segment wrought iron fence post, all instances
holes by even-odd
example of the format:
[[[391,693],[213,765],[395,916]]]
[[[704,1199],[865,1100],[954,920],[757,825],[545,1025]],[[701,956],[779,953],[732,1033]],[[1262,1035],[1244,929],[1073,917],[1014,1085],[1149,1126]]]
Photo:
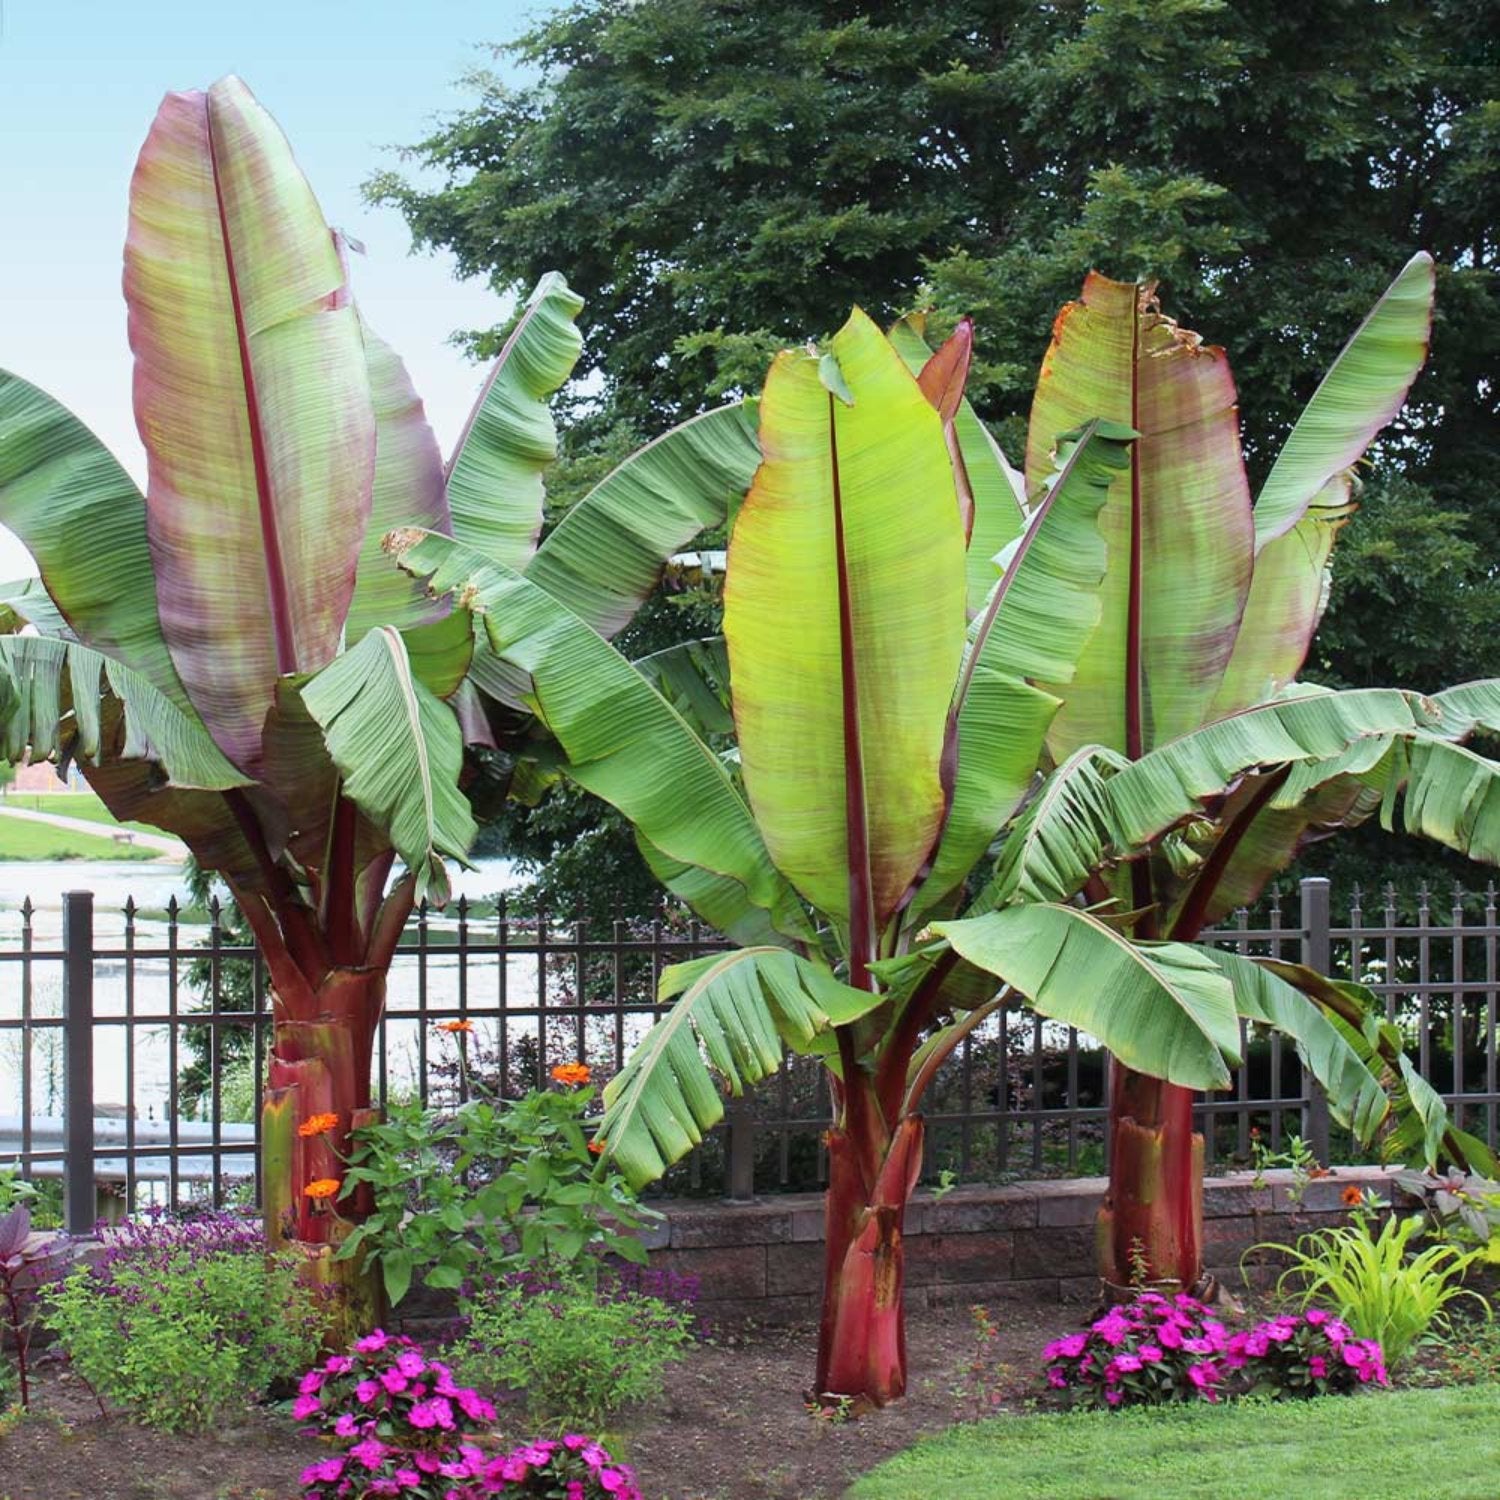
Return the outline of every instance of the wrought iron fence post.
[[[748,1097],[730,1097],[726,1104],[726,1200],[732,1203],[750,1202],[754,1195],[754,1120],[752,1106]]]
[[[1302,964],[1321,974],[1328,974],[1331,964],[1331,883],[1326,877],[1308,877],[1300,881]],[[1320,1164],[1327,1165],[1330,1152],[1330,1116],[1327,1098],[1323,1090],[1304,1065],[1303,1069],[1304,1089],[1307,1101],[1303,1111],[1302,1135]]]
[[[62,1003],[65,1052],[64,1079],[64,1229],[71,1234],[91,1233],[98,1218],[94,1165],[94,1095],[93,1036],[94,1014],[93,975],[93,892],[72,890],[63,896],[63,988]]]

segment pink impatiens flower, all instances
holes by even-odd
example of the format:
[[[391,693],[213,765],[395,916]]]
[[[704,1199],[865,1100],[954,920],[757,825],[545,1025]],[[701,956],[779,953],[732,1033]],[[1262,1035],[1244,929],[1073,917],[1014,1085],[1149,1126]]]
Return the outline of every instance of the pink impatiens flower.
[[[365,1469],[373,1470],[379,1467],[388,1451],[385,1444],[376,1438],[370,1437],[350,1449],[350,1456],[359,1462]]]
[[[300,1482],[304,1487],[316,1483],[329,1483],[337,1480],[342,1476],[346,1461],[342,1456],[325,1459],[305,1468],[300,1477]]]

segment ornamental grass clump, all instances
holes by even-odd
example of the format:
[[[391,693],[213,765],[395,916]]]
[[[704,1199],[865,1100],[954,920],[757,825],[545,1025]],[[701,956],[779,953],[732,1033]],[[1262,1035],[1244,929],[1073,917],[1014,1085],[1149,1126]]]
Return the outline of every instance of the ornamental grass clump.
[[[1486,1254],[1482,1248],[1465,1252],[1450,1244],[1434,1244],[1413,1255],[1409,1244],[1426,1227],[1423,1214],[1387,1218],[1376,1233],[1369,1210],[1356,1211],[1349,1224],[1301,1235],[1295,1245],[1268,1243],[1252,1247],[1252,1251],[1275,1250],[1292,1260],[1277,1282],[1278,1293],[1294,1289],[1304,1309],[1316,1300],[1333,1306],[1357,1336],[1378,1343],[1391,1367],[1399,1366],[1414,1346],[1432,1334],[1451,1332],[1450,1305],[1460,1298],[1470,1298],[1489,1316],[1489,1304],[1483,1296],[1463,1285],[1464,1275]]]
[[[267,1256],[259,1224],[221,1212],[182,1218],[157,1209],[110,1230],[103,1252],[91,1263],[80,1265],[44,1293],[44,1317],[77,1369],[102,1401],[123,1407],[144,1424],[168,1430],[202,1427],[234,1404],[264,1396],[277,1382],[294,1379],[316,1352],[324,1315],[317,1294],[299,1283],[297,1255]]]

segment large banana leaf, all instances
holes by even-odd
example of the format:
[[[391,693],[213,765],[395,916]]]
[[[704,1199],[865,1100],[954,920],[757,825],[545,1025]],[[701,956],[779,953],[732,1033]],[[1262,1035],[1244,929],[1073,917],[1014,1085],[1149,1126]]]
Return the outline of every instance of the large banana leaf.
[[[637,843],[647,867],[663,886],[697,913],[713,930],[744,946],[769,945],[788,947],[798,943],[815,949],[818,937],[790,886],[784,886],[782,898],[774,910],[768,911],[756,905],[738,880],[674,859],[660,851],[637,831]]]
[[[1431,700],[1443,717],[1443,733],[1446,737],[1461,739],[1478,730],[1500,735],[1500,677],[1456,685],[1432,696]]]
[[[438,593],[453,592],[457,603],[481,616],[492,653],[531,675],[533,709],[567,755],[566,774],[616,807],[668,858],[738,881],[751,903],[770,913],[784,907],[790,893],[773,865],[750,812],[721,763],[682,718],[610,644],[534,582],[446,538],[429,533],[408,533],[392,538],[398,560]]]
[[[1500,765],[1466,747],[1428,738],[1416,738],[1398,748],[1386,785],[1382,814],[1387,827],[1393,826],[1392,808],[1397,790],[1405,791],[1401,801],[1401,824],[1407,832],[1422,835],[1471,858],[1500,865]]]
[[[226,759],[191,710],[177,706],[140,673],[77,643],[38,637],[0,637],[0,759],[16,762],[29,752],[34,761],[49,756],[75,761],[111,813],[122,821],[144,820],[182,839],[203,865],[222,871],[243,890],[258,889],[264,873],[262,862],[248,841],[230,798],[254,799],[264,828],[278,827],[278,811],[270,799],[261,799],[244,775]]]
[[[1252,583],[1230,661],[1226,667],[1209,714],[1211,720],[1269,700],[1286,688],[1301,669],[1328,602],[1331,586],[1330,560],[1338,534],[1354,510],[1348,473],[1335,476],[1292,527],[1267,543],[1256,554]]]
[[[33,576],[0,584],[0,633],[17,633],[29,625],[43,635],[61,639],[77,639],[75,634],[50,596],[40,578]]]
[[[968,484],[973,511],[966,556],[967,609],[971,616],[981,612],[1000,574],[997,555],[1020,535],[1026,523],[1025,482],[1006,458],[967,400],[961,401],[952,419],[952,429]],[[914,375],[925,369],[934,352],[926,341],[925,318],[915,314],[898,321],[888,333],[892,343]]]
[[[1136,756],[1203,723],[1230,655],[1251,580],[1253,536],[1249,493],[1239,452],[1235,386],[1225,356],[1159,313],[1152,289],[1092,276],[1057,319],[1032,403],[1026,466],[1028,486],[1034,489],[1047,478],[1058,437],[1098,417],[1138,430],[1129,471],[1117,477],[1101,523],[1110,552],[1101,623],[1084,651],[1049,738],[1056,760],[1091,742]]]
[[[182,710],[189,702],[166,646],[157,613],[157,589],[147,537],[145,503],[132,480],[101,441],[60,403],[20,378],[0,370],[0,522],[19,535],[36,560],[49,595],[78,638],[140,673]]]
[[[965,640],[963,530],[941,420],[879,328],[857,310],[834,339],[828,357],[787,350],[773,365],[761,400],[761,467],[736,521],[730,543],[724,621],[734,685],[734,712],[746,791],[776,865],[812,904],[851,926],[856,965],[874,958],[874,940],[930,855],[947,809],[942,764],[951,701]]]
[[[543,472],[557,456],[556,430],[547,401],[568,380],[583,345],[574,321],[585,302],[553,271],[539,280],[486,381],[448,466],[447,495],[454,536],[464,544],[511,567],[522,570],[533,556],[543,517]],[[410,516],[406,524],[428,524]]]
[[[96,763],[107,756],[155,761],[173,785],[219,791],[249,785],[248,779],[229,762],[192,713],[181,709],[141,674],[84,645],[41,636],[0,636],[0,679],[9,689],[5,714],[5,760],[18,763],[28,750],[34,760],[55,754],[63,745],[82,762]],[[102,697],[108,692],[124,707],[121,742],[105,746],[100,733]]]
[[[1381,1144],[1387,1160],[1420,1161],[1431,1169],[1445,1159],[1465,1170],[1493,1177],[1498,1169],[1495,1155],[1485,1143],[1453,1127],[1443,1099],[1406,1057],[1401,1030],[1385,1020],[1379,998],[1362,984],[1329,978],[1303,965],[1262,958],[1257,963],[1316,1003],[1369,1069],[1381,1075],[1389,1097],[1392,1126]]]
[[[150,458],[147,514],[162,630],[185,689],[208,728],[232,760],[250,770],[260,759],[262,727],[278,675],[320,670],[338,651],[371,504],[376,429],[362,341],[335,242],[281,132],[240,81],[230,76],[207,91],[167,95],[143,147],[132,184],[125,272],[137,420]]]
[[[382,549],[383,535],[399,526],[417,526],[445,533],[451,530],[442,459],[421,401],[399,356],[360,320],[376,425],[376,455],[370,515],[358,561],[356,582],[346,624],[346,640],[350,646],[378,625],[415,626],[440,618],[447,610],[446,602],[433,600],[411,577],[395,566]]]
[[[958,694],[958,753],[951,804],[935,860],[913,904],[913,922],[962,882],[1006,822],[1033,781],[1059,700],[1029,684],[1036,679],[1066,682],[1099,617],[1098,590],[1105,571],[1104,545],[1096,524],[1113,478],[1128,462],[1129,430],[1094,423],[1064,445],[1064,464],[1045,489],[982,613],[972,623]]]
[[[759,460],[754,403],[745,402],[711,411],[679,425],[631,456],[574,506],[543,542],[524,572],[607,639],[612,637],[630,620],[658,582],[664,563],[703,531],[723,525],[749,488]]]
[[[1257,498],[1254,511],[1255,543],[1258,552],[1296,524],[1323,489],[1358,460],[1378,432],[1395,417],[1427,355],[1435,284],[1434,262],[1426,252],[1417,252],[1396,277],[1336,359],[1287,438]]]
[[[1360,1144],[1369,1144],[1389,1113],[1389,1103],[1379,1078],[1371,1071],[1366,1057],[1306,994],[1269,969],[1245,956],[1215,948],[1203,949],[1231,982],[1237,1012],[1251,1022],[1269,1026],[1293,1039],[1304,1066],[1324,1089],[1334,1118],[1351,1130]]]
[[[1000,855],[991,893],[994,901],[1064,899],[1081,888],[1090,874],[1136,855],[1180,823],[1203,818],[1220,827],[1235,826],[1254,795],[1241,778],[1269,768],[1290,767],[1286,779],[1248,825],[1238,825],[1233,860],[1218,871],[1230,890],[1255,890],[1290,857],[1307,831],[1356,824],[1381,807],[1390,827],[1399,801],[1403,826],[1474,858],[1500,861],[1500,766],[1437,735],[1473,727],[1455,706],[1394,689],[1362,689],[1339,693],[1316,691],[1234,714],[1128,764],[1089,750],[1065,762],[1012,830]],[[1484,684],[1472,684],[1468,696],[1476,706],[1488,697]],[[1223,914],[1223,895],[1201,914]]]
[[[391,842],[416,878],[416,898],[446,902],[449,887],[443,856],[464,860],[476,829],[458,783],[464,752],[454,714],[415,677],[400,632],[385,626],[371,632],[301,689],[306,708],[322,729],[328,752],[341,772],[343,791],[378,828],[387,831]]]
[[[731,735],[734,729],[730,693],[729,659],[723,636],[681,642],[635,660],[634,665],[701,735]]]
[[[1036,904],[1004,908],[979,917],[933,924],[933,930],[969,962],[996,975],[1024,995],[1039,1013],[1091,1033],[1126,1067],[1187,1087],[1210,1090],[1229,1086],[1228,1065],[1239,1061],[1239,1040],[1233,989],[1223,972],[1202,949],[1179,943],[1133,944],[1092,915],[1072,906]]]
[[[655,1024],[604,1092],[606,1109],[596,1139],[623,1174],[637,1188],[653,1181],[703,1139],[703,1134],[723,1117],[723,1101],[709,1066],[721,1076],[735,1095],[779,1069],[782,1044],[805,1050],[824,1029],[853,1021],[880,1003],[880,996],[843,985],[826,969],[778,947],[759,947],[706,957],[666,969],[661,976],[658,1000],[676,1000],[668,1014]]]

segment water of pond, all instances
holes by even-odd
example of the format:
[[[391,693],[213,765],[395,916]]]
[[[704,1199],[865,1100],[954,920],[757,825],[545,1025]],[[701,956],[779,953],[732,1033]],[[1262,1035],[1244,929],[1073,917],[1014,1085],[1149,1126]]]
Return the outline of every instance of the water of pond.
[[[0,951],[16,952],[21,942],[23,900],[32,900],[32,945],[39,955],[56,952],[60,944],[63,893],[90,889],[95,895],[95,946],[118,950],[124,938],[123,907],[128,896],[143,912],[161,912],[171,897],[188,900],[179,866],[133,861],[68,862],[0,862]],[[126,1028],[110,1021],[124,1016],[126,964],[120,956],[104,956],[95,963],[95,1101],[102,1106],[134,1101],[139,1118],[162,1118],[167,1104],[173,1063],[168,1027],[137,1026],[132,1072],[127,1074]],[[387,1059],[394,1088],[413,1088],[422,1050],[415,1017],[423,984],[429,1008],[455,1002],[460,981],[456,956],[436,946],[428,956],[424,982],[414,961],[399,959],[392,970],[388,996]],[[62,1037],[59,1029],[44,1025],[32,1030],[25,1044],[17,1029],[0,1029],[0,1115],[19,1113],[22,1067],[31,1073],[34,1113],[50,1115],[61,1111]],[[164,1014],[169,1006],[171,965],[166,958],[140,957],[130,966],[136,1015]],[[473,870],[453,872],[454,894],[486,900],[520,882],[515,867],[505,860],[484,860]],[[29,1013],[44,1022],[61,1014],[61,964],[41,956],[28,967]],[[470,954],[462,977],[473,1005],[497,1013],[501,984],[498,955]],[[528,955],[508,958],[503,989],[510,1006],[534,1005],[537,988],[536,959]],[[0,1020],[15,1020],[22,1014],[22,964],[0,961]],[[166,947],[167,924],[154,916],[142,916],[135,924],[135,946],[142,949]],[[202,946],[207,927],[183,924],[178,939],[184,949]],[[475,941],[493,941],[494,923],[473,923]],[[185,1011],[199,1002],[185,987],[178,1002]]]

